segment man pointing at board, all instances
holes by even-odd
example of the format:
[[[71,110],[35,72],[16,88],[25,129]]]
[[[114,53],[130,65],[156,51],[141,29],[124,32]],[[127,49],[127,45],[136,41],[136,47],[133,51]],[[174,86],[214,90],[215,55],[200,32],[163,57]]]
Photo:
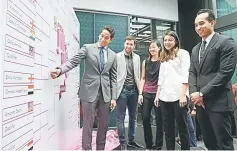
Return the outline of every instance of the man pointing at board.
[[[115,34],[114,29],[106,25],[101,31],[98,42],[93,44],[87,44],[83,45],[76,55],[69,60],[65,63],[51,71],[50,75],[54,79],[76,67],[81,63],[85,61],[84,73],[82,79],[78,94],[83,106],[83,123],[82,146],[83,150],[91,150],[93,124],[94,122],[95,111],[97,111],[97,114],[99,121],[97,136],[96,141],[96,150],[104,150],[105,147],[106,135],[108,127],[109,113],[109,107],[113,110],[116,106],[117,75],[116,53],[114,53],[110,48],[109,50],[108,45],[112,40]]]

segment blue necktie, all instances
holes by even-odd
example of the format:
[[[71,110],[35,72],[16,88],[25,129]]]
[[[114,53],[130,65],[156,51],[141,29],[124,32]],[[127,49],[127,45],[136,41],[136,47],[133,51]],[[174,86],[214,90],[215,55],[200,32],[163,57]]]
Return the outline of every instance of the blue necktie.
[[[105,47],[99,47],[100,53],[99,51],[100,59],[100,72],[102,72],[104,68],[105,61],[104,56],[104,50],[103,52],[104,48]]]

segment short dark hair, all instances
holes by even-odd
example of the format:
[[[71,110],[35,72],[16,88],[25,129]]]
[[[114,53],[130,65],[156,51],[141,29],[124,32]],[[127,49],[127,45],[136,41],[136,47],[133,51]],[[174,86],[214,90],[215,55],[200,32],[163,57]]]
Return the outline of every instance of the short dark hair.
[[[206,19],[210,22],[214,20],[216,20],[216,18],[214,12],[210,9],[202,9],[198,11],[197,16],[203,13],[208,13],[208,17]]]
[[[133,40],[134,42],[134,46],[136,43],[136,38],[134,36],[128,35],[130,36],[126,36],[124,40],[124,42],[127,40]]]
[[[115,30],[110,26],[107,25],[103,27],[101,31],[101,34],[103,30],[105,30],[109,32],[110,34],[110,38],[113,39],[115,34]]]

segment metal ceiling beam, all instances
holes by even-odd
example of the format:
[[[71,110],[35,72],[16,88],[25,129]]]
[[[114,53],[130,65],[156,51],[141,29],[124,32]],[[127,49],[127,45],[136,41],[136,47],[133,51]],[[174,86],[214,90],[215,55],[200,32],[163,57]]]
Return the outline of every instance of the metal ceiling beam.
[[[138,34],[143,32],[150,28],[150,25],[148,25],[144,27],[137,31],[132,34],[134,36],[138,35]]]
[[[151,37],[147,37],[138,41],[137,42],[137,43],[142,42],[146,40],[151,40]]]
[[[137,22],[132,22],[132,25],[146,25],[146,26],[151,24],[147,23]]]

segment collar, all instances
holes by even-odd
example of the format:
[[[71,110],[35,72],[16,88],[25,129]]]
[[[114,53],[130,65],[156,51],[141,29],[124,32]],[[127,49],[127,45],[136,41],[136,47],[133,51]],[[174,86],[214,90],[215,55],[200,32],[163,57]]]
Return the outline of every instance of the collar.
[[[97,43],[98,48],[102,47],[102,45],[101,47],[99,43]],[[107,50],[108,46],[106,46],[105,45],[104,50]]]
[[[124,49],[123,51],[125,56],[132,57],[134,54],[132,50],[131,54],[128,54]]]
[[[215,33],[214,31],[212,34],[208,36],[205,40],[207,43],[208,45],[214,35]],[[203,41],[203,40],[202,39],[202,41]]]

